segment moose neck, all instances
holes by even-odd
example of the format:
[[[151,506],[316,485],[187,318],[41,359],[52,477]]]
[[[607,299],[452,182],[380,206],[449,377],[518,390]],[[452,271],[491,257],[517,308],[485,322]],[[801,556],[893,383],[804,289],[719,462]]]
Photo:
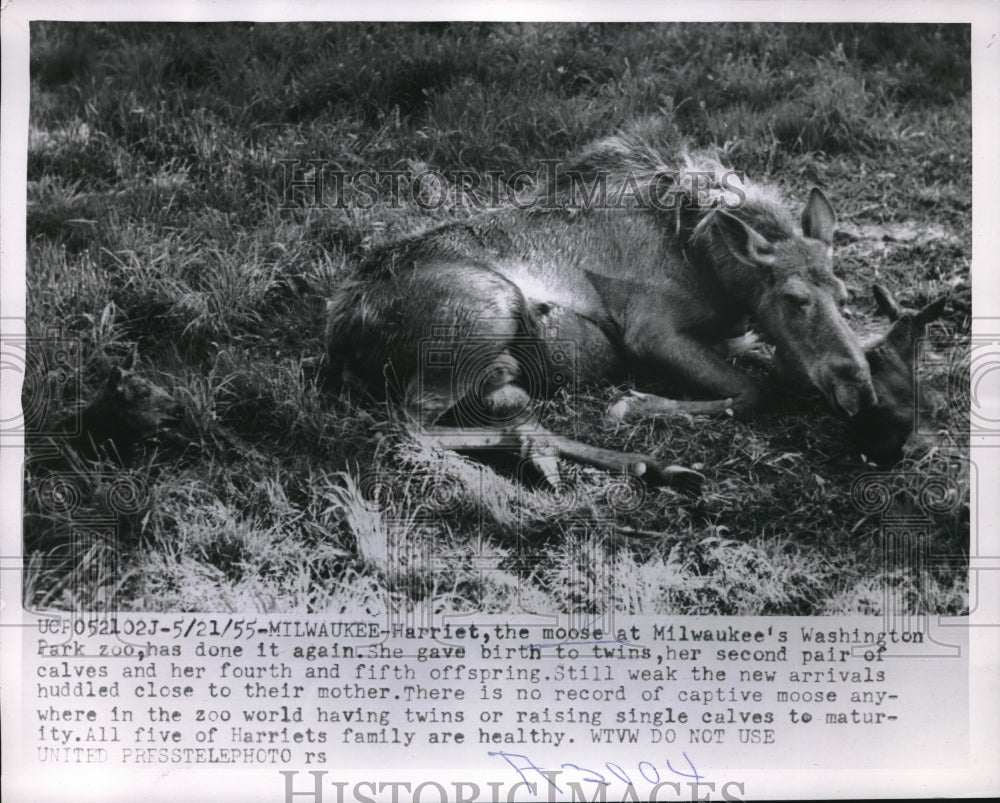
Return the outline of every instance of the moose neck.
[[[796,238],[795,224],[784,205],[770,188],[752,187],[746,191],[743,205],[730,209],[715,207],[698,210],[684,220],[687,246],[695,264],[703,271],[710,271],[726,295],[746,313],[755,313],[771,285],[775,259],[773,250],[781,244]]]

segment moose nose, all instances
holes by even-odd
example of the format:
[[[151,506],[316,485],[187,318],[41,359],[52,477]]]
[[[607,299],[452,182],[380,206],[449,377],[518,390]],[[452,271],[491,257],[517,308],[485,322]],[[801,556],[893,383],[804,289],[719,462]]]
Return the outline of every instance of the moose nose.
[[[828,396],[834,407],[850,417],[857,415],[862,410],[877,404],[878,399],[869,371],[860,369],[852,363],[839,366],[831,372],[831,379]]]

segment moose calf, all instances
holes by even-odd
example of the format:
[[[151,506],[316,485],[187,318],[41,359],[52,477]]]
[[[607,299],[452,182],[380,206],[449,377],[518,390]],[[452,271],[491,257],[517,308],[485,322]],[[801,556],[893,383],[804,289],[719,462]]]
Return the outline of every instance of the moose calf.
[[[849,420],[852,446],[879,465],[886,466],[896,463],[909,449],[919,445],[920,437],[913,431],[916,417],[933,417],[942,405],[937,393],[915,384],[914,348],[918,340],[924,336],[927,325],[941,316],[947,303],[947,297],[938,298],[918,311],[902,307],[885,288],[877,284],[872,287],[876,304],[893,324],[888,331],[865,350],[878,400],[876,405],[866,408]]]
[[[134,360],[133,352],[121,365],[112,368],[105,382],[93,400],[82,409],[77,416],[72,416],[63,422],[62,429],[70,435],[70,442],[77,451],[92,457],[110,445],[122,457],[140,443],[170,430],[180,422],[182,409],[167,391],[131,370]]]

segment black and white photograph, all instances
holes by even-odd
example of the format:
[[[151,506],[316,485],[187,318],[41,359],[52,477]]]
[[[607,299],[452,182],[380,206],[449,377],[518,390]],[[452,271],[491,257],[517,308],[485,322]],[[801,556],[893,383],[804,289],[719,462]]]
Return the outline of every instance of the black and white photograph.
[[[144,13],[4,15],[3,496],[6,592],[29,698],[16,716],[24,773],[150,771],[257,772],[251,793],[208,780],[186,799],[355,800],[420,800],[411,788],[332,784],[334,768],[480,766],[511,787],[423,789],[424,800],[754,799],[779,794],[771,784],[701,767],[825,767],[824,743],[871,771],[936,754],[981,773],[956,795],[996,794],[997,775],[967,757],[994,750],[969,734],[981,662],[996,674],[995,558],[991,495],[1000,413],[1000,318],[988,293],[996,202],[984,176],[997,177],[998,16],[991,4],[933,5],[908,16],[803,3],[796,18],[766,5],[713,5],[703,21],[637,16],[599,23],[561,6],[535,20],[414,11],[413,19],[309,19],[290,12],[198,4],[198,20],[156,4]],[[839,796],[865,782],[854,777],[841,788],[783,787],[783,796]],[[80,799],[128,799],[110,780]],[[907,796],[939,788],[930,780],[876,793]],[[582,769],[572,750],[602,757],[601,772]],[[970,663],[970,638],[992,641]],[[4,680],[4,724],[16,704]]]
[[[27,365],[38,369],[22,398],[37,428],[26,440],[24,605],[37,610],[101,607],[140,611],[369,612],[427,606],[439,612],[707,614],[882,614],[886,589],[905,610],[956,615],[967,611],[972,180],[969,25],[333,23],[309,25],[81,23],[33,22],[27,190]],[[933,561],[885,560],[879,533],[886,513],[926,518],[919,546]],[[112,538],[74,543],[77,521],[113,520]]]

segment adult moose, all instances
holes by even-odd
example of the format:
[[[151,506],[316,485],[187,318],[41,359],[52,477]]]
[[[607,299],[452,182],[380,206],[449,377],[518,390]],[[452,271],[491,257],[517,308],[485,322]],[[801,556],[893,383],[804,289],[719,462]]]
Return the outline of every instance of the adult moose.
[[[581,382],[632,378],[649,389],[670,390],[684,401],[635,393],[616,409],[620,415],[655,414],[669,409],[703,413],[752,410],[761,397],[753,382],[714,351],[720,341],[746,333],[751,318],[788,367],[806,376],[835,408],[850,416],[876,401],[864,352],[838,311],[846,290],[831,268],[834,212],[822,192],[813,188],[798,228],[773,188],[743,183],[707,155],[687,154],[669,123],[646,120],[590,146],[526,207],[500,210],[431,230],[373,253],[331,299],[327,333],[331,362],[375,394],[400,400],[429,435],[458,449],[493,445],[518,447],[552,478],[554,453],[607,469],[642,475],[649,482],[697,487],[702,477],[689,469],[660,465],[649,457],[600,449],[543,431],[532,417],[532,400],[562,385],[568,373]]]

